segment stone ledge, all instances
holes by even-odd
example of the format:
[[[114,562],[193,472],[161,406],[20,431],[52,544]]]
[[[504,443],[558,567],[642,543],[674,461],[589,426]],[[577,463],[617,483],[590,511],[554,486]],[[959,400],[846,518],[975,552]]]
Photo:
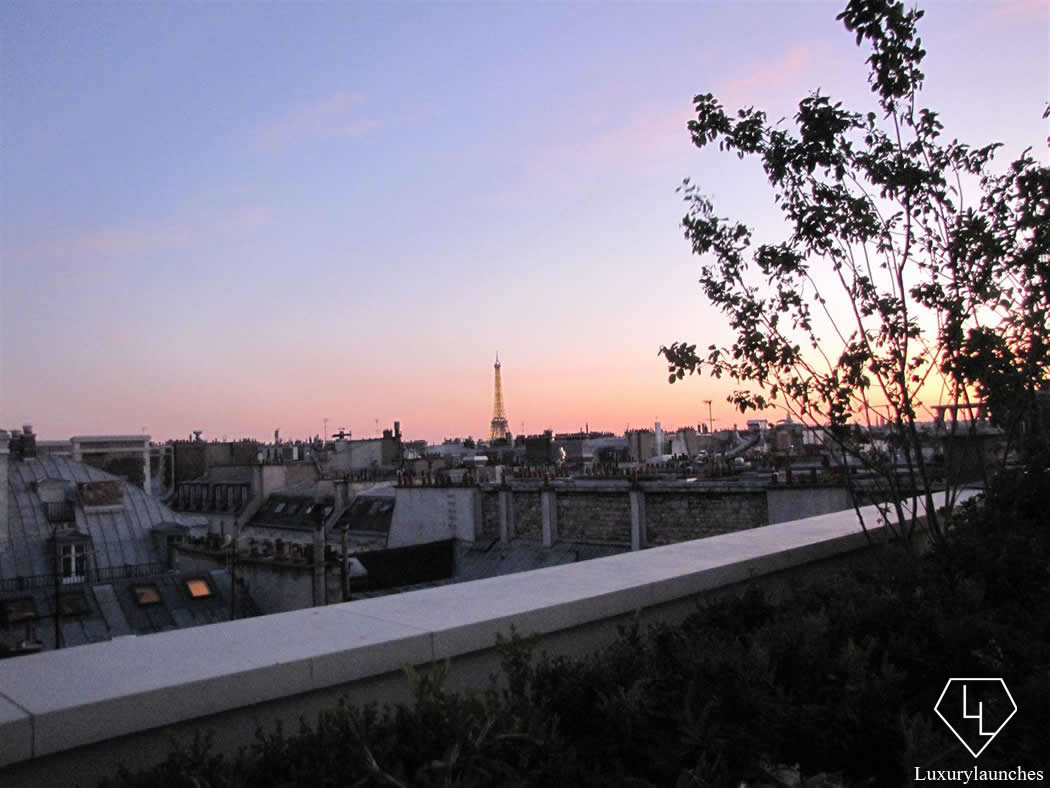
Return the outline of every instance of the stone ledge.
[[[12,703],[0,694],[0,765],[30,759],[33,754],[33,729],[31,715]]]
[[[406,664],[415,665],[487,651],[513,625],[522,635],[565,633],[590,624],[863,548],[867,542],[851,510],[603,558],[412,592],[107,642],[0,661],[0,766],[269,701],[281,700],[399,671]],[[867,523],[878,516],[874,507],[864,507]]]

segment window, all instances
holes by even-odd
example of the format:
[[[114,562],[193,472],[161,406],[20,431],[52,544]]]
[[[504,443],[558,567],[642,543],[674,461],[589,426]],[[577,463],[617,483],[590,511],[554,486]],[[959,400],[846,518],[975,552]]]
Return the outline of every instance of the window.
[[[207,598],[213,596],[212,588],[206,580],[202,578],[196,578],[185,581],[185,587],[192,598]]]
[[[161,600],[157,586],[154,584],[139,584],[132,587],[137,603],[141,606],[146,606],[160,604]]]
[[[66,544],[61,547],[62,563],[62,584],[71,584],[85,581],[87,558],[85,544]]]
[[[290,503],[285,514],[289,515],[293,515],[297,513],[301,505],[297,503]]]
[[[280,514],[284,510],[286,506],[285,502],[280,502],[274,506],[272,511],[276,514]]]
[[[62,526],[66,524],[75,522],[75,511],[71,502],[64,500],[56,502],[44,502],[45,512],[48,522]]]
[[[59,599],[59,611],[61,616],[66,617],[77,617],[91,615],[91,609],[85,594],[81,591],[78,592],[65,592],[60,594]]]

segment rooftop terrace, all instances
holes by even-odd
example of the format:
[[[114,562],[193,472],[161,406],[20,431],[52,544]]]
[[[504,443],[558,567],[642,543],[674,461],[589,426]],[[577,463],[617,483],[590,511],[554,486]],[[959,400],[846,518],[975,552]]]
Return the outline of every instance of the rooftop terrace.
[[[454,685],[483,687],[496,663],[492,653],[497,636],[511,630],[541,636],[540,648],[562,653],[587,652],[615,633],[615,625],[638,611],[670,618],[694,609],[696,596],[756,578],[805,569],[862,549],[868,544],[851,510],[583,562],[424,590],[79,647],[0,662],[0,768],[3,785],[60,783],[74,776],[82,780],[113,771],[117,763],[145,763],[162,758],[168,747],[167,726],[183,734],[198,726],[216,730],[216,745],[224,749],[250,740],[256,727],[282,719],[289,725],[346,695],[355,701],[400,701],[406,699],[401,667],[451,659]],[[862,511],[875,538],[883,535],[874,506]]]

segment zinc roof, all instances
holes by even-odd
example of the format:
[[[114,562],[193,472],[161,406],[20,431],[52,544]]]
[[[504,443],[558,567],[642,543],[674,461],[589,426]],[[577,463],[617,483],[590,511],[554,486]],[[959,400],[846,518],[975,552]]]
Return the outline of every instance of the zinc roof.
[[[53,573],[52,561],[47,547],[54,525],[48,521],[45,505],[33,485],[46,480],[62,480],[72,487],[83,482],[116,481],[118,477],[64,456],[44,456],[8,462],[8,541],[0,550],[0,578],[26,577]],[[85,508],[75,496],[71,499],[75,520],[75,531],[91,536],[95,566],[100,570],[161,561],[150,536],[151,528],[162,523],[192,524],[193,520],[188,520],[157,501],[137,486],[123,481],[123,503],[118,507]]]

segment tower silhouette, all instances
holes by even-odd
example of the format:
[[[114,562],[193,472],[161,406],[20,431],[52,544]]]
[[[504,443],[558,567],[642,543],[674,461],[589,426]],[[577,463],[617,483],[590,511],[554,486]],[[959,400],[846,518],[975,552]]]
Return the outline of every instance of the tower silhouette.
[[[501,379],[501,366],[497,354],[494,366],[494,398],[493,417],[491,423],[489,441],[508,440],[508,422],[504,409]]]

